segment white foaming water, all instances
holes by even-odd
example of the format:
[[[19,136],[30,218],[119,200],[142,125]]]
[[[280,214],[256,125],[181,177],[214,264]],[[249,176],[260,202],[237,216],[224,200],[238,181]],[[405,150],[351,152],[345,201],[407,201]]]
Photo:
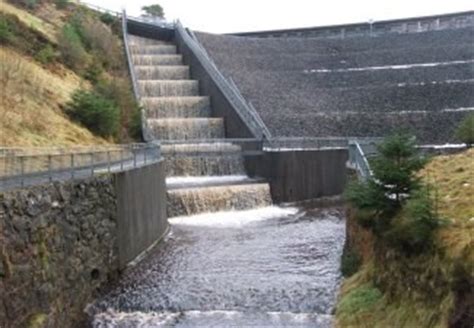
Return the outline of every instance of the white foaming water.
[[[230,183],[250,181],[251,180],[248,176],[244,175],[225,175],[223,176],[190,176],[170,177],[166,178],[166,184],[168,188],[172,188],[192,186],[193,187],[203,186],[211,184],[222,183]]]
[[[213,213],[209,213],[190,216],[182,216],[169,219],[170,224],[174,225],[195,226],[206,226],[218,228],[240,227],[257,222],[277,218],[288,217],[293,216],[299,212],[298,208],[292,207],[285,208],[276,206],[269,206],[263,208],[240,211],[232,211]]]
[[[474,63],[474,58],[469,60],[462,60],[442,62],[421,63],[400,65],[390,65],[378,66],[360,67],[352,68],[330,69],[316,69],[304,70],[304,73],[308,74],[311,73],[322,73],[345,72],[364,71],[387,70],[403,70],[407,69],[429,67],[446,66],[463,64],[470,63]]]
[[[234,323],[239,322],[239,326],[246,325],[250,326],[267,327],[328,327],[332,326],[333,317],[329,315],[310,313],[274,312],[268,312],[258,313],[234,311],[186,311],[177,313],[169,312],[134,312],[128,313],[110,310],[96,315],[93,325],[94,328],[105,328],[120,327],[127,328],[138,327],[142,328],[175,327],[194,327],[198,326],[207,327],[231,327],[238,326]]]

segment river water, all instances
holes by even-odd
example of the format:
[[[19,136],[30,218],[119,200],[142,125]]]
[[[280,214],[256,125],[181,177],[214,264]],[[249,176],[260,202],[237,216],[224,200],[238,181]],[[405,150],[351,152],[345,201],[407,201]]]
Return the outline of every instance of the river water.
[[[224,327],[268,326],[275,327],[330,327],[332,323],[332,311],[341,279],[340,262],[345,236],[344,211],[336,208],[309,210],[273,206],[254,210],[189,216],[170,219],[171,233],[153,253],[135,267],[128,270],[114,288],[106,295],[87,308],[95,327]]]

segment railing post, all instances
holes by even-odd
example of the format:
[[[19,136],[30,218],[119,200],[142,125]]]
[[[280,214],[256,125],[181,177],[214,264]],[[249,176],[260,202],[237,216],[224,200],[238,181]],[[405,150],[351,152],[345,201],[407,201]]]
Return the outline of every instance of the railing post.
[[[75,175],[74,169],[75,165],[74,160],[74,154],[73,152],[70,156],[71,172],[71,178],[74,179]]]
[[[25,165],[24,160],[25,160],[23,156],[21,156],[20,159],[21,181],[21,186],[24,187],[24,181]]]
[[[90,159],[91,173],[91,177],[95,176],[94,175],[94,154],[92,151],[90,154]]]
[[[48,158],[48,170],[49,180],[51,183],[53,179],[52,176],[52,157],[49,153]]]
[[[123,148],[121,148],[120,153],[120,159],[121,163],[120,166],[120,170],[123,171],[124,165],[123,166],[124,158],[124,152]]]
[[[144,165],[148,164],[147,163],[147,152],[148,148],[146,145],[144,149],[143,147],[144,157]]]
[[[134,158],[133,161],[134,168],[138,167],[137,166],[137,161],[136,150],[134,149],[132,149]]]
[[[107,156],[108,170],[109,175],[111,172],[111,165],[110,152],[111,151],[107,150]]]

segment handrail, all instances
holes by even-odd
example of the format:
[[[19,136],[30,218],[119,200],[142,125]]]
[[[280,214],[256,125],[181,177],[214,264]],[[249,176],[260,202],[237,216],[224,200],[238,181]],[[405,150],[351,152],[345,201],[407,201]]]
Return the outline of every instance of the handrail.
[[[134,94],[137,101],[141,107],[140,111],[140,115],[142,135],[144,141],[149,142],[153,140],[152,134],[151,134],[146,117],[146,112],[141,103],[141,98],[139,90],[133,62],[128,39],[128,28],[127,24],[128,20],[125,8],[122,12],[122,28],[123,40],[126,54],[127,64],[129,71],[131,79]]]
[[[183,41],[193,53],[226,98],[233,107],[239,116],[255,137],[259,139],[264,138],[271,138],[268,129],[263,125],[263,120],[256,118],[259,117],[255,110],[250,107],[236,87],[222,74],[205,50],[191,31],[188,32],[179,21],[175,25],[175,32],[181,37]]]
[[[349,142],[349,161],[353,168],[355,168],[359,176],[363,180],[372,179],[373,173],[366,155],[363,150],[361,145],[359,141],[353,140]]]
[[[21,151],[18,147],[13,151],[6,151],[0,155],[0,190],[12,187],[30,185],[49,181],[73,179],[79,177],[87,177],[102,173],[108,173],[125,171],[158,162],[161,158],[161,150],[160,145],[152,143],[145,144],[113,145],[109,147],[103,147],[86,151],[79,151],[69,150],[65,148],[60,151],[55,146],[48,152],[46,148],[41,148],[41,153],[35,153],[36,149],[25,148]]]

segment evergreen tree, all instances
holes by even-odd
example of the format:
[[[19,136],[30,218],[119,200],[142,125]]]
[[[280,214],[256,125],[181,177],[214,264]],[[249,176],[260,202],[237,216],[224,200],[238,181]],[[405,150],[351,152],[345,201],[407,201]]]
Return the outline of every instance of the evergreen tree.
[[[142,11],[144,11],[147,16],[155,17],[164,18],[164,11],[162,7],[158,4],[153,4],[155,5],[146,6],[142,7]]]

